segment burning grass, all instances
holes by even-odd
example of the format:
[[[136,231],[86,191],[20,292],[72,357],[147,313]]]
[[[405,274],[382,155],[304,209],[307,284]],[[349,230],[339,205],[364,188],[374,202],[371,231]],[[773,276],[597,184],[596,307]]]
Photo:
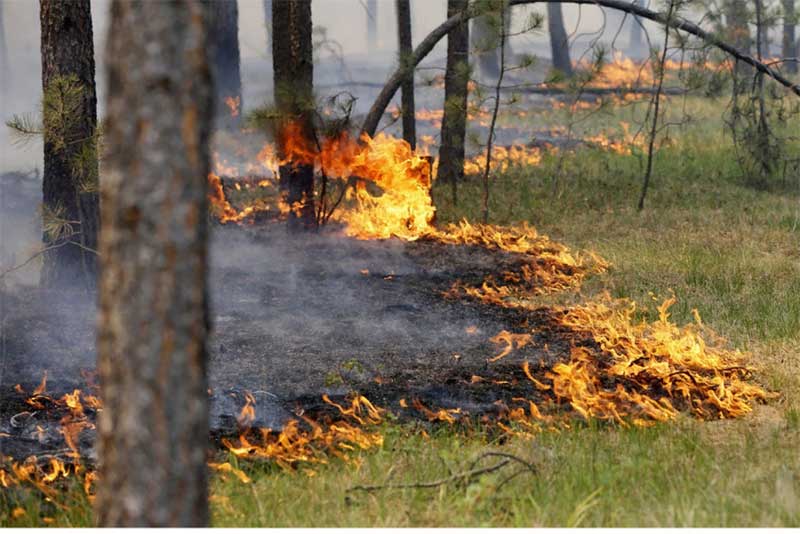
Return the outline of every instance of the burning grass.
[[[512,398],[515,407],[500,409],[500,418],[530,426],[534,423],[569,425],[571,416],[644,426],[674,419],[683,411],[702,419],[740,417],[751,411],[754,402],[766,400],[768,393],[751,381],[751,370],[741,364],[742,356],[724,348],[724,343],[702,326],[697,314],[695,325],[679,327],[669,321],[668,308],[675,302],[670,299],[661,305],[657,322],[635,322],[635,303],[606,296],[575,306],[556,310],[561,325],[569,330],[570,352],[550,368],[534,373],[526,360],[522,369],[539,394]],[[528,226],[506,227],[462,223],[437,228],[432,225],[434,209],[429,195],[430,171],[422,157],[402,141],[381,135],[374,139],[364,138],[360,144],[345,136],[323,142],[319,152],[298,145],[294,137],[285,142],[290,155],[307,163],[313,163],[323,174],[344,179],[356,175],[363,180],[353,191],[355,202],[343,209],[338,218],[344,225],[345,234],[362,239],[383,239],[394,237],[407,241],[426,240],[454,246],[475,246],[502,254],[513,254],[522,258],[505,271],[487,274],[480,284],[458,281],[444,294],[448,297],[473,299],[485,305],[534,311],[536,295],[579,289],[587,274],[605,272],[610,265],[597,255],[589,253],[576,254]],[[530,333],[502,331],[492,339],[506,347],[487,362],[494,363],[532,341]],[[427,419],[451,423],[470,414],[465,410],[429,409],[416,398],[412,407]],[[267,432],[264,447],[244,446],[245,451],[270,450],[271,440]],[[377,196],[363,181],[370,181],[381,190]],[[493,383],[501,387],[506,380],[494,378]],[[565,405],[571,407],[570,414],[560,408]]]
[[[521,399],[500,406],[488,425],[468,426],[470,412],[407,397],[403,411],[389,405],[378,427],[349,419],[349,425],[380,437],[381,442],[366,450],[351,442],[346,461],[294,461],[285,466],[314,476],[288,476],[268,458],[245,463],[250,453],[215,458],[212,498],[215,525],[476,525],[659,525],[691,526],[798,525],[796,442],[798,438],[796,313],[797,295],[795,204],[789,199],[747,191],[729,183],[677,181],[654,188],[654,214],[634,218],[624,191],[623,177],[612,188],[582,181],[570,195],[545,202],[549,183],[542,177],[541,203],[529,209],[549,219],[548,232],[597,248],[615,263],[603,276],[583,278],[583,285],[607,284],[615,293],[647,301],[647,291],[675,288],[681,300],[651,311],[625,300],[571,296],[578,303],[553,307],[579,353],[575,359],[570,351],[554,366],[525,368],[507,363],[537,339],[537,331],[521,328],[497,337],[497,349],[487,359],[509,352],[478,373],[467,374],[459,387],[511,391]],[[401,490],[377,497],[343,499],[349,486],[385,481],[410,482],[446,476],[489,446],[535,460],[541,477],[534,483],[513,481],[500,487],[504,475],[483,477],[466,488],[445,491],[433,498],[428,490]],[[92,521],[81,483],[41,457],[34,478],[53,478],[61,508],[43,499],[17,499],[19,486],[4,489],[2,524],[88,524]],[[760,396],[736,352],[698,321],[676,326],[692,317],[687,301],[700,307],[705,320],[759,356],[759,380],[786,394],[777,406],[756,406]],[[520,290],[515,296],[484,304],[481,295],[459,295],[459,300],[494,306],[534,307],[543,297]],[[756,416],[710,424],[697,421],[735,415],[741,404],[726,401],[750,396],[746,406],[756,408]],[[603,398],[618,388],[655,398],[655,411],[623,397]],[[280,436],[272,432],[264,442],[261,430],[251,429],[245,439],[264,450]],[[640,429],[636,420],[651,425],[664,415],[665,397],[677,412],[666,412],[671,423]],[[497,185],[520,210],[518,183]],[[393,426],[389,411],[414,415],[414,423]],[[324,447],[310,442],[302,448],[325,459]],[[264,506],[264,496],[271,495],[293,506]],[[605,194],[601,206],[586,205],[586,196]],[[314,432],[304,421],[297,431]],[[687,219],[703,232],[687,230]],[[62,416],[72,412],[63,398]],[[334,400],[346,412],[349,402]],[[326,417],[341,413],[334,405]],[[243,444],[231,436],[234,448]]]
[[[466,408],[440,407],[414,397],[400,399],[399,408],[370,403],[364,396],[352,396],[348,401],[324,399],[330,411],[312,416],[304,414],[279,432],[249,427],[248,401],[240,414],[241,434],[221,440],[230,457],[209,462],[209,467],[242,483],[253,484],[260,467],[245,466],[248,459],[319,477],[338,478],[335,459],[366,466],[364,476],[350,471],[344,476],[382,478],[390,462],[386,438],[396,432],[384,423],[393,419],[390,412],[407,413],[427,425],[408,440],[432,440],[432,448],[478,433],[482,440],[515,440],[537,434],[537,441],[554,448],[561,462],[542,461],[553,466],[575,464],[593,472],[595,477],[616,479],[619,474],[588,462],[581,442],[586,436],[609,462],[633,448],[636,459],[669,479],[671,466],[679,472],[683,464],[670,456],[671,450],[659,449],[658,436],[673,439],[687,423],[682,414],[704,420],[739,418],[770,395],[754,381],[742,355],[732,350],[699,320],[682,327],[670,321],[672,298],[662,303],[652,321],[646,321],[633,301],[602,296],[552,309],[571,347],[555,364],[543,367],[505,364],[512,354],[537,342],[536,331],[521,324],[519,330],[496,333],[497,353],[487,355],[486,372],[465,377],[461,387],[513,392],[513,397],[497,404],[496,412],[480,415]],[[399,238],[414,241],[429,241],[455,247],[476,247],[514,258],[506,272],[493,273],[477,284],[462,280],[451,288],[450,298],[533,313],[542,294],[556,294],[580,288],[590,275],[608,272],[609,264],[596,255],[579,254],[540,234],[530,226],[433,225],[428,176],[418,157],[395,146],[386,152],[393,168],[416,175],[406,197],[418,204],[391,212],[390,223],[383,222],[379,200],[396,180],[394,175],[381,178],[380,195],[366,185],[356,191],[340,220],[355,236],[365,239]],[[75,435],[86,431],[92,423],[87,415],[99,408],[92,396],[76,391],[53,400],[43,385],[27,397],[31,408],[53,410],[60,414],[66,448],[63,458],[41,456],[20,461],[5,457],[0,483],[11,492],[29,486],[50,501],[59,501],[58,491],[77,486],[90,497],[95,475],[76,456]],[[674,421],[675,430],[660,426],[649,433],[618,434],[618,443],[609,445],[608,428],[650,426],[662,421]],[[583,493],[574,495],[573,510],[593,494],[598,484],[585,485],[585,474],[569,471],[555,485],[581,479]],[[357,164],[366,177],[374,155],[356,152],[338,175],[349,176]],[[228,487],[215,494],[218,513],[225,507],[223,499],[237,491]],[[10,505],[8,518],[23,520],[27,509]],[[540,524],[563,524],[569,517],[539,517]],[[707,445],[705,438],[693,436],[688,452]],[[714,276],[714,268],[700,265],[693,276]],[[614,205],[608,223],[620,224],[621,209]],[[664,255],[652,237],[643,246],[652,247],[651,256]],[[597,516],[597,523],[609,518],[593,510],[579,517]],[[591,234],[595,225],[584,220],[580,231]],[[737,456],[727,449],[720,453],[732,464]],[[587,216],[577,206],[569,206],[576,218]],[[601,497],[594,496],[586,506],[595,510]],[[226,202],[221,182],[215,199]],[[231,222],[247,219],[234,209]],[[629,480],[640,478],[643,471],[633,469]],[[619,493],[630,485],[608,484]],[[304,479],[297,487],[312,488],[314,483]],[[712,480],[716,472],[709,467],[703,471]],[[653,461],[657,449],[666,461]],[[612,423],[598,430],[597,420]],[[536,494],[540,502],[548,502],[545,494]],[[720,256],[730,249],[730,243],[719,250]],[[739,480],[740,491],[746,491],[748,485]],[[381,167],[388,161],[375,156]],[[550,433],[570,428],[572,433]],[[656,505],[641,495],[639,501]],[[669,229],[680,227],[672,220]],[[4,502],[17,503],[12,496]]]

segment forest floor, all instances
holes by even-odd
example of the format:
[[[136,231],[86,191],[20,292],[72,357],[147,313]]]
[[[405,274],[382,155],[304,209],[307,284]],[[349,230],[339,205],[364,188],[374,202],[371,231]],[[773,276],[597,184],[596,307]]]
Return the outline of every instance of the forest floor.
[[[212,484],[214,524],[221,526],[696,526],[800,526],[800,335],[800,198],[796,183],[762,191],[751,187],[738,171],[729,145],[720,138],[692,139],[662,151],[656,159],[656,173],[644,212],[636,211],[641,175],[638,158],[589,149],[561,164],[564,178],[554,197],[551,179],[558,158],[546,158],[538,167],[521,167],[500,177],[492,186],[491,221],[502,224],[525,220],[553,238],[574,247],[594,250],[613,264],[609,273],[588,279],[580,294],[542,297],[542,304],[574,300],[605,291],[643,303],[674,293],[678,302],[671,310],[676,324],[691,322],[696,307],[704,321],[738,348],[750,352],[760,382],[781,396],[740,419],[705,423],[687,417],[646,429],[587,424],[559,433],[545,433],[532,440],[513,438],[500,442],[481,432],[460,432],[446,427],[427,432],[415,425],[384,427],[385,443],[379,451],[362,455],[356,466],[338,461],[314,467],[313,476],[239,464],[254,480],[245,486],[232,477],[216,478]],[[536,476],[525,473],[505,483],[508,472],[490,473],[467,485],[451,484],[431,489],[419,488],[349,491],[353,486],[427,482],[468,470],[473,460],[488,450],[511,453],[536,465]],[[450,191],[441,184],[434,190],[440,222],[480,217],[480,184],[476,181],[460,187],[458,207],[449,204]]]
[[[781,395],[741,419],[707,422],[684,417],[648,428],[623,428],[605,423],[577,422],[571,429],[540,434],[534,438],[498,436],[484,431],[423,423],[385,423],[378,428],[385,438],[382,447],[354,454],[348,462],[335,458],[295,470],[225,458],[251,478],[248,484],[225,472],[211,475],[212,524],[216,526],[677,526],[800,526],[800,326],[800,193],[797,182],[756,189],[739,171],[729,141],[701,129],[660,150],[656,158],[654,175],[644,212],[637,212],[636,203],[641,185],[642,163],[638,156],[588,148],[561,160],[561,153],[546,154],[539,165],[514,167],[493,180],[489,222],[506,225],[525,220],[552,238],[576,249],[593,250],[613,265],[607,273],[586,279],[580,293],[568,292],[539,297],[542,305],[573,303],[607,291],[614,297],[628,297],[644,305],[674,294],[678,301],[670,310],[677,325],[692,321],[692,309],[697,309],[705,322],[735,347],[751,354],[759,383]],[[4,526],[90,526],[92,508],[77,482],[58,508],[34,494],[14,512],[0,498],[0,523]],[[535,475],[523,470],[514,479],[506,480],[513,470],[505,469],[431,488],[357,490],[358,485],[421,484],[468,471],[473,461],[488,451],[511,454],[534,465]],[[434,187],[438,223],[480,219],[481,184],[475,179],[459,186],[459,205],[453,206],[449,188],[443,183]]]

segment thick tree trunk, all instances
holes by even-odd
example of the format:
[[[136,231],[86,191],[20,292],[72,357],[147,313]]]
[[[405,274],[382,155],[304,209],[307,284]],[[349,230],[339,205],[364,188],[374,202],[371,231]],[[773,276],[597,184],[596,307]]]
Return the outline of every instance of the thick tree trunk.
[[[44,168],[43,185],[44,227],[43,239],[46,250],[40,283],[48,287],[64,287],[80,281],[94,287],[96,279],[96,255],[99,212],[97,189],[97,161],[92,149],[97,123],[94,54],[89,0],[62,1],[58,0],[40,0],[42,75],[44,99],[43,113],[44,131]],[[83,163],[79,172],[75,163],[79,157]]]
[[[313,87],[313,57],[311,0],[294,0],[290,1],[272,1],[274,94],[276,107],[283,116],[277,132],[279,155],[284,158],[284,146],[287,133],[286,125],[291,123],[298,124],[302,144],[313,147],[314,139],[312,118],[314,110]],[[292,208],[289,215],[289,229],[313,228],[316,223],[314,203],[314,181],[313,166],[292,164],[280,167],[280,185],[286,192],[286,201]]]
[[[105,138],[108,150],[104,166],[101,249],[102,260],[98,331],[98,363],[104,407],[98,421],[100,468],[96,512],[100,526],[203,526],[208,524],[206,448],[208,441],[208,409],[206,367],[207,306],[206,293],[207,221],[206,178],[209,171],[208,141],[213,115],[213,91],[208,57],[207,4],[188,0],[169,2],[117,0],[112,4],[108,48],[108,124]]]
[[[568,37],[564,25],[562,7],[560,3],[547,3],[547,9],[548,29],[550,36],[551,56],[554,69],[566,76],[571,77],[573,72],[570,56]]]
[[[465,149],[468,85],[470,77],[469,58],[469,24],[465,21],[448,34],[447,61],[445,79],[445,99],[441,133],[441,143],[439,152],[438,179],[451,183],[453,203],[457,203],[457,183],[463,176]],[[468,0],[448,0],[447,18],[467,9]]]
[[[795,75],[798,71],[798,61],[797,57],[800,52],[797,47],[795,30],[797,22],[795,18],[796,17],[794,0],[782,0],[783,14],[782,54],[782,58],[795,58],[784,65],[785,71]]]
[[[403,137],[410,145],[413,150],[416,146],[414,86],[415,65],[409,65],[409,60],[413,52],[411,28],[411,13],[409,0],[396,0],[396,4],[398,35],[398,50],[400,67],[405,69],[405,75],[401,87],[401,105]]]
[[[209,32],[211,37],[211,54],[214,78],[216,82],[215,89],[216,100],[215,105],[218,126],[229,128],[235,128],[240,124],[243,104],[240,65],[240,53],[238,37],[238,11],[237,0],[210,0],[211,15]]]
[[[377,0],[366,0],[366,9],[367,43],[368,47],[372,52],[378,48],[377,31],[378,4]]]

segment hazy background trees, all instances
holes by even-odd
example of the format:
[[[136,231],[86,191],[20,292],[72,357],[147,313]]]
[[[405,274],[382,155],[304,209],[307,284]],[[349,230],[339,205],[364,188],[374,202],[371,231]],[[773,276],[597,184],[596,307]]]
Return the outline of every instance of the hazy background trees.
[[[209,5],[211,11],[210,26],[211,50],[211,59],[215,80],[215,106],[218,126],[231,128],[239,125],[241,121],[243,100],[240,66],[239,27],[239,13],[237,0],[210,0]]]

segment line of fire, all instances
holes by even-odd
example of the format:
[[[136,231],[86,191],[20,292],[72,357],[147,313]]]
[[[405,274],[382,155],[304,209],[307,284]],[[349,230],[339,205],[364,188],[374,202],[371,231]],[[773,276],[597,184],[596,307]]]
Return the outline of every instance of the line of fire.
[[[755,425],[768,412],[797,436],[796,379],[776,379],[759,354],[768,345],[735,314],[756,315],[743,298],[709,304],[702,291],[750,293],[751,270],[732,286],[713,282],[727,259],[681,260],[688,249],[704,252],[796,240],[800,134],[794,1],[732,0],[721,6],[689,0],[639,1],[444,0],[440,1],[228,0],[161,2],[126,0],[0,2],[0,37],[6,150],[0,175],[0,525],[108,526],[317,525],[310,509],[297,521],[268,510],[299,498],[277,494],[283,486],[331,488],[330,500],[349,513],[326,526],[397,525],[377,512],[437,488],[444,509],[479,490],[482,502],[553,483],[542,447],[579,447],[588,431],[602,443],[717,432],[715,424]],[[605,487],[600,483],[565,519],[530,496],[490,516],[423,515],[401,526],[522,524],[535,514],[535,525],[615,525],[615,515],[592,515]],[[753,178],[730,197],[753,203],[746,236],[724,220],[739,206],[702,180],[727,172]],[[786,503],[775,524],[798,524],[800,466],[784,462]],[[794,307],[782,311],[781,366],[798,369]],[[769,231],[757,229],[761,197],[787,211]],[[765,263],[798,260],[790,244],[762,254]],[[438,447],[451,439],[463,444],[474,459],[447,457]],[[800,271],[789,266],[770,289],[799,287]],[[437,466],[407,467],[417,447],[429,448]],[[372,512],[353,512],[366,494]],[[727,241],[715,250],[714,223]],[[259,503],[251,516],[237,498]],[[692,275],[675,275],[678,264],[693,268]],[[620,518],[618,525],[659,523]]]

